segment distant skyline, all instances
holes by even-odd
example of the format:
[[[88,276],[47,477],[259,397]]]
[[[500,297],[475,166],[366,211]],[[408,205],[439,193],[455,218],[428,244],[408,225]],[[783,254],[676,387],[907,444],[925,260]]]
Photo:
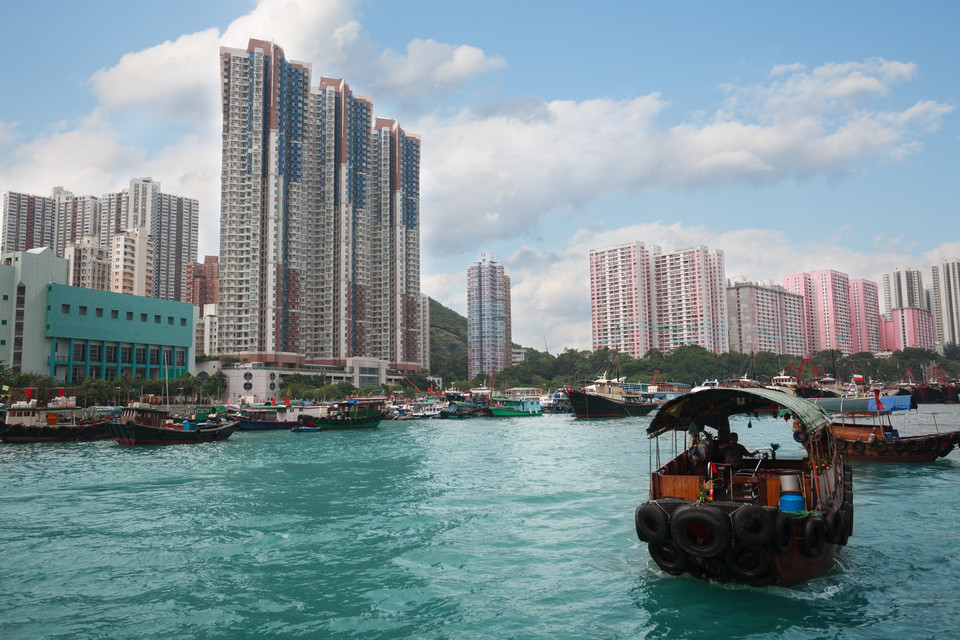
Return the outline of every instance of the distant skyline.
[[[19,55],[4,71],[6,94],[0,110],[0,190],[48,195],[54,185],[95,197],[122,188],[133,177],[153,177],[169,192],[200,200],[200,257],[219,254],[220,122],[217,47],[244,47],[250,37],[275,40],[291,59],[312,64],[314,85],[320,76],[345,79],[355,94],[373,98],[375,116],[396,119],[405,131],[422,136],[422,292],[466,316],[466,272],[487,252],[511,274],[513,341],[553,352],[590,348],[589,250],[634,240],[672,250],[701,245],[724,251],[727,275],[779,282],[788,273],[832,269],[881,284],[882,274],[900,266],[921,270],[926,283],[932,265],[960,254],[958,166],[960,139],[956,26],[960,21],[960,5],[951,2],[901,3],[661,3],[487,2],[462,6],[434,0],[288,0],[137,3],[103,0],[92,3],[16,3],[5,7],[8,47]]]

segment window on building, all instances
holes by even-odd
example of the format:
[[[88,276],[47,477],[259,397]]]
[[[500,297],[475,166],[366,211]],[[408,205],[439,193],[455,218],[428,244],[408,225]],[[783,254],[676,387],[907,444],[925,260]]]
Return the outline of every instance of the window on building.
[[[111,363],[117,363],[117,345],[107,345],[105,349],[106,359],[105,357],[106,362]],[[113,376],[107,376],[109,378]]]
[[[117,310],[111,310],[111,318],[114,319],[118,319],[119,317],[119,311]]]
[[[87,314],[87,307],[85,306],[79,306],[78,312],[80,316],[86,316]]]
[[[141,313],[140,320],[142,322],[147,322],[147,314],[145,313]]]
[[[157,325],[158,324],[161,322],[161,316],[159,315],[155,315],[154,317],[154,321]]]
[[[131,321],[133,320],[133,312],[128,311],[127,313],[126,311],[126,320]]]
[[[64,314],[69,314],[70,312],[70,305],[68,304],[63,304],[61,307],[61,313]]]
[[[131,345],[122,345],[121,348],[121,364],[132,364],[132,353],[133,349]]]

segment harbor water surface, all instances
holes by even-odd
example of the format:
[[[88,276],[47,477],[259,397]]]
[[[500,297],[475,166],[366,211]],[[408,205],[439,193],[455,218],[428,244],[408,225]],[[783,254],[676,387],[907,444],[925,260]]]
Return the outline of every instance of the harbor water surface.
[[[0,638],[598,638],[957,638],[960,576],[960,452],[924,465],[854,463],[855,529],[839,566],[825,577],[790,589],[721,585],[662,574],[634,533],[634,508],[647,498],[651,444],[644,431],[651,418],[592,421],[549,415],[531,418],[382,422],[380,429],[324,433],[238,432],[227,442],[167,447],[122,447],[111,441],[0,446]],[[734,423],[748,449],[779,443],[781,456],[791,451],[789,427],[774,419]],[[955,430],[960,423],[958,406],[922,405],[905,430]]]

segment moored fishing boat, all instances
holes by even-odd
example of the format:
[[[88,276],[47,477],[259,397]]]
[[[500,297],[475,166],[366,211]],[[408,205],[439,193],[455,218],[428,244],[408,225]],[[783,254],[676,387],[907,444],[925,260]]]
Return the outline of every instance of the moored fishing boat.
[[[384,416],[385,402],[384,398],[354,398],[345,401],[333,403],[330,407],[327,414],[323,416],[316,416],[301,414],[298,419],[298,425],[291,428],[292,432],[308,432],[334,430],[377,428]]]
[[[107,424],[119,414],[119,409],[112,407],[89,407],[85,409],[37,407],[35,403],[16,403],[7,410],[4,423],[0,425],[0,440],[6,443],[58,442],[106,439],[112,437]]]
[[[882,462],[929,462],[948,455],[960,442],[960,431],[954,431],[908,435],[901,434],[899,428],[895,428],[892,419],[894,412],[916,408],[915,399],[910,396],[888,396],[880,397],[878,393],[864,408],[852,409],[848,404],[844,410],[834,413],[830,427],[836,439],[838,449],[846,460],[862,460]]]
[[[110,433],[119,444],[127,446],[148,445],[191,444],[227,440],[238,427],[235,421],[216,421],[193,423],[186,421],[175,425],[169,418],[169,412],[143,403],[134,403],[124,408],[119,419],[109,424]]]
[[[520,398],[499,397],[495,396],[490,405],[481,411],[481,415],[485,415],[489,417],[521,417],[538,416],[543,415],[543,410],[540,404],[540,400],[539,396],[519,397]]]
[[[320,416],[326,408],[321,405],[303,405],[299,404],[291,405],[280,404],[282,405],[271,405],[244,407],[234,416],[239,430],[262,430],[289,429],[299,424],[298,419],[302,415]]]
[[[640,389],[640,385],[632,385],[624,382],[622,378],[608,379],[604,376],[583,387],[567,387],[564,391],[577,418],[615,418],[647,415],[656,410],[660,405],[650,393],[643,393]]]
[[[688,394],[663,405],[646,431],[656,441],[651,450],[650,500],[636,508],[635,521],[638,538],[647,543],[650,554],[664,572],[675,575],[688,572],[700,579],[722,582],[735,581],[757,586],[776,584],[788,587],[826,574],[835,564],[837,555],[853,530],[852,472],[840,456],[829,428],[830,418],[821,408],[803,399],[772,390],[716,388]],[[729,417],[738,414],[781,417],[793,426],[793,437],[803,448],[804,455],[796,459],[776,458],[777,444],[760,458],[739,445],[730,430]],[[676,448],[679,434],[686,434],[691,440],[664,462],[661,458],[661,435]],[[728,455],[717,458],[715,442]]]

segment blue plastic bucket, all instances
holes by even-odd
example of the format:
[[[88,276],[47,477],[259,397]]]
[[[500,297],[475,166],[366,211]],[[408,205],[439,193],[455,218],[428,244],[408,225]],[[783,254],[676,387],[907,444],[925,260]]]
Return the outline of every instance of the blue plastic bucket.
[[[804,510],[805,506],[802,494],[791,492],[785,492],[781,494],[779,507],[781,511],[799,511]]]

